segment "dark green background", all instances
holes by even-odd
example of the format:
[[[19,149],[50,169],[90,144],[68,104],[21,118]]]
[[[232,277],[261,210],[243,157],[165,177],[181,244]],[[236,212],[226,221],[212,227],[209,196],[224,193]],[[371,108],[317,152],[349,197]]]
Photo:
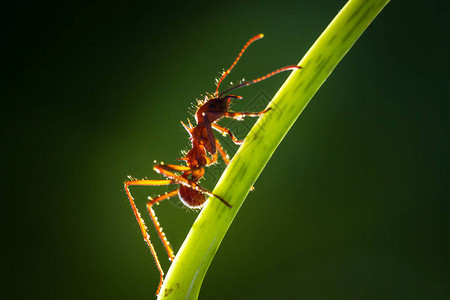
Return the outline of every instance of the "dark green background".
[[[3,269],[7,276],[2,293],[20,298],[68,299],[121,298],[153,299],[159,277],[151,256],[141,237],[122,185],[127,176],[161,178],[151,170],[155,160],[173,163],[188,146],[188,138],[179,121],[191,116],[187,109],[202,93],[214,91],[214,78],[231,63],[243,44],[256,33],[265,33],[265,38],[251,47],[226,82],[259,76],[282,66],[298,62],[346,1],[278,1],[254,3],[222,1],[205,4],[150,2],[36,2],[18,1],[3,10],[2,47],[2,169],[4,173],[2,200]],[[448,6],[439,1],[394,1],[388,5],[341,62],[300,117],[265,168],[227,234],[205,278],[200,299],[444,299],[450,297],[448,173],[449,169],[449,71]],[[176,250],[180,246],[196,215],[169,201],[157,207],[158,216]],[[281,75],[238,92],[250,103],[260,92],[272,97],[287,75]],[[143,211],[146,197],[165,191],[157,188],[132,189]],[[166,269],[169,265],[158,240],[153,238]],[[215,180],[209,180],[204,186],[212,187]]]

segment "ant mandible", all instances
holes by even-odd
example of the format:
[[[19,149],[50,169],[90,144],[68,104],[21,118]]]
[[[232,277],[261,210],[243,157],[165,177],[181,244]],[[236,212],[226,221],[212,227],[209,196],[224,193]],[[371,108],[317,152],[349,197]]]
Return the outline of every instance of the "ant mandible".
[[[239,145],[244,142],[236,138],[228,128],[215,124],[218,120],[225,117],[240,120],[244,117],[258,117],[266,112],[271,108],[258,112],[229,112],[229,106],[232,99],[242,99],[242,97],[228,94],[230,91],[259,82],[283,71],[300,69],[301,67],[294,65],[281,68],[261,77],[248,82],[243,82],[223,92],[219,93],[220,84],[231,71],[249,45],[262,38],[264,34],[259,34],[250,39],[244,46],[230,67],[223,73],[217,84],[216,90],[213,95],[207,95],[203,101],[198,101],[198,107],[195,114],[196,126],[192,125],[189,120],[188,125],[181,122],[189,134],[192,147],[184,157],[178,160],[185,161],[186,165],[160,164],[153,166],[154,171],[163,175],[168,179],[160,180],[136,180],[129,176],[130,180],[124,183],[125,190],[145,241],[150,249],[160,274],[160,281],[157,291],[157,295],[163,282],[164,273],[144,221],[129,190],[129,186],[162,186],[174,184],[179,185],[176,189],[153,199],[150,197],[146,205],[149,215],[172,263],[174,256],[174,252],[158,221],[152,206],[164,200],[178,195],[182,203],[189,208],[201,208],[206,200],[206,196],[217,198],[228,207],[232,206],[222,198],[201,187],[198,182],[203,176],[205,172],[204,168],[217,162],[219,152],[224,161],[228,166],[229,160],[227,154],[214,135],[212,129],[229,136],[235,144]]]

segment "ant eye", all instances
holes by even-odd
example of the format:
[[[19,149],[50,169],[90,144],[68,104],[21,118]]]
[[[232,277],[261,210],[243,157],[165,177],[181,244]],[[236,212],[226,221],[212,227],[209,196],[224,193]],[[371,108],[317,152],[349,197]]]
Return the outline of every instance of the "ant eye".
[[[216,104],[214,103],[210,103],[209,106],[209,108],[213,109],[216,108]]]

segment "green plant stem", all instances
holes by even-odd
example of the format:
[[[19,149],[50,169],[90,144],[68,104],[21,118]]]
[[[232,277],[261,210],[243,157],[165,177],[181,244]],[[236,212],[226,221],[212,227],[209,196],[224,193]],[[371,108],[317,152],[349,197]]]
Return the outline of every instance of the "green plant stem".
[[[219,181],[213,193],[219,195],[233,206],[230,210],[215,198],[209,200],[195,222],[169,270],[157,299],[197,299],[204,276],[225,234],[252,186],[282,139],[316,92],[331,73],[335,67],[389,0],[350,0],[334,19],[299,63],[304,68],[293,72],[269,104],[271,110],[260,118],[248,135],[244,143],[240,148]],[[225,277],[223,283],[228,282]]]

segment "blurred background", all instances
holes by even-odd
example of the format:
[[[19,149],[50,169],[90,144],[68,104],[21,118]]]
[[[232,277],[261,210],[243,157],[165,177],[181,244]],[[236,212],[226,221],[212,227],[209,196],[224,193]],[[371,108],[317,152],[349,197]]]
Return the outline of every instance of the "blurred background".
[[[257,33],[265,33],[265,38],[251,46],[224,84],[257,77],[283,66],[297,63],[347,1],[279,1],[227,1],[206,3],[129,1],[122,3],[95,1],[59,2],[16,1],[4,7],[2,34],[2,168],[4,172],[2,209],[4,293],[10,298],[87,299],[153,298],[160,277],[141,235],[122,186],[128,175],[152,179],[162,178],[151,170],[155,160],[173,164],[190,143],[180,121],[192,116],[188,107],[204,94],[215,90],[215,78],[230,65],[245,42]],[[249,195],[221,245],[203,283],[200,299],[446,299],[450,297],[448,172],[450,135],[448,5],[443,1],[411,1],[406,5],[393,0],[370,26],[317,93],[274,154]],[[182,208],[175,199],[156,208],[159,219],[176,251],[180,247],[198,213]],[[287,77],[286,73],[238,92],[244,98],[233,110],[258,110],[261,101],[269,101]],[[143,215],[147,196],[162,193],[168,188],[132,188]],[[204,185],[212,189],[224,166],[211,167]],[[170,265],[152,227],[151,232],[165,269]],[[244,138],[249,123],[229,125]],[[223,142],[232,155],[237,150],[226,138]]]

